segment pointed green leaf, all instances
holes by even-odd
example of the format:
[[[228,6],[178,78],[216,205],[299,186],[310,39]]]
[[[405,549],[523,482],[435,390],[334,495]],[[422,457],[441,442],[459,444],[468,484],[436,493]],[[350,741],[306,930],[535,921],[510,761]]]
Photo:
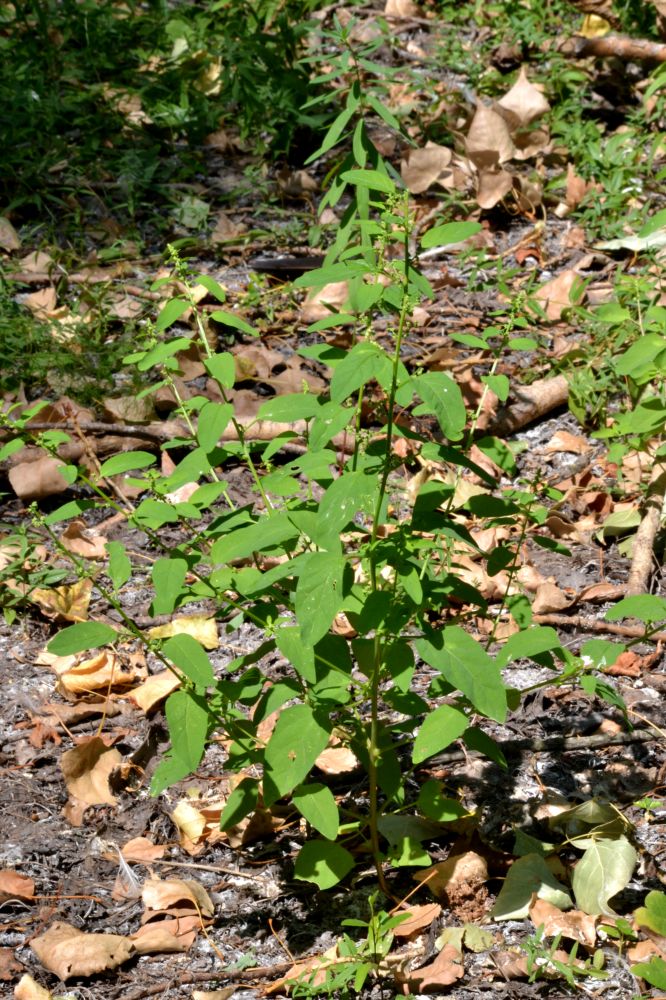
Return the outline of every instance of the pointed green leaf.
[[[369,341],[362,341],[356,345],[336,367],[331,382],[330,393],[332,402],[341,403],[367,382],[379,380],[379,375],[383,373],[390,378],[391,370],[391,361],[383,350],[376,343]]]
[[[119,590],[130,578],[132,574],[132,566],[124,545],[120,542],[116,541],[111,541],[106,543],[106,548],[109,558],[107,572],[115,590]]]
[[[658,989],[662,990],[666,990],[666,961],[661,957],[654,955],[649,962],[639,963],[631,967],[631,971],[635,976],[639,977]]]
[[[159,559],[154,563],[152,571],[152,579],[155,590],[155,596],[151,606],[153,615],[170,614],[174,610],[178,599],[182,592],[183,585],[188,568],[187,563],[184,559],[163,557]]]
[[[571,909],[572,901],[564,886],[557,881],[548,867],[543,857],[537,854],[528,854],[515,860],[511,866],[490,914],[492,920],[519,920],[527,917],[533,893],[562,910]]]
[[[376,170],[366,169],[353,169],[344,172],[341,176],[342,180],[349,184],[366,188],[388,194],[393,194],[397,189],[396,183],[390,177]]]
[[[479,643],[458,626],[449,626],[440,633],[433,633],[430,637],[417,640],[416,648],[425,661],[442,672],[446,680],[466,696],[477,711],[499,722],[505,721],[507,710],[506,691],[498,665],[487,653]]]
[[[311,882],[317,885],[320,890],[329,889],[336,885],[353,869],[355,864],[353,856],[343,847],[337,843],[328,841],[317,840],[306,843],[301,850],[295,864],[294,875],[296,879]]]
[[[158,316],[155,325],[155,329],[157,333],[161,332],[170,326],[191,307],[189,302],[183,299],[174,298],[169,300],[163,307]]]
[[[297,809],[310,825],[326,838],[333,840],[337,837],[339,826],[339,811],[334,797],[330,789],[320,783],[300,784],[293,792],[293,801]]]
[[[203,405],[199,414],[197,429],[197,439],[204,452],[209,452],[218,444],[233,415],[233,405],[208,401]]]
[[[445,224],[434,228],[425,233],[421,241],[421,246],[425,249],[431,248],[437,246],[444,246],[456,244],[461,242],[480,231],[482,227],[479,223],[471,222],[455,222]]]
[[[258,336],[258,331],[240,317],[225,310],[217,310],[210,314],[211,318],[216,321],[254,337]]]
[[[343,579],[346,563],[344,557],[335,553],[325,552],[313,552],[305,561],[300,573],[294,597],[294,609],[297,621],[300,627],[303,641],[307,644],[314,644],[327,633],[336,615],[341,609],[344,602]]]
[[[172,755],[188,769],[187,773],[191,773],[198,767],[204,752],[208,729],[208,713],[204,704],[186,691],[180,690],[173,693],[167,700],[165,710],[172,746]]]
[[[662,937],[666,937],[666,893],[659,891],[651,891],[646,897],[645,902],[645,906],[637,908],[634,913],[634,918],[640,925],[648,928]]]
[[[264,775],[263,788],[265,805],[269,807],[280,798],[289,793],[306,778],[319,755],[327,745],[329,732],[315,716],[310,706],[302,704],[290,707],[284,710],[279,717],[264,753]]]
[[[627,886],[631,878],[637,859],[637,853],[625,836],[612,839],[600,839],[590,845],[574,869],[572,885],[578,907],[585,912],[592,915],[602,914],[608,916],[616,916],[609,904],[610,899]]]
[[[130,452],[125,452],[114,456],[102,463],[99,472],[102,477],[109,477],[125,473],[129,471],[144,468],[154,464],[156,460],[155,456],[147,452],[141,451],[134,451]]]
[[[236,369],[234,356],[228,352],[223,352],[204,359],[203,363],[208,373],[218,384],[222,389],[229,389],[233,387],[236,376]]]
[[[203,274],[197,275],[197,283],[207,289],[208,292],[220,302],[226,302],[226,292],[218,282],[209,275]]]
[[[413,764],[417,764],[443,750],[462,735],[468,727],[468,720],[466,715],[458,709],[448,705],[442,705],[429,714],[425,719],[416,736],[412,753]]]
[[[220,818],[219,825],[221,830],[226,830],[238,824],[255,810],[258,802],[259,788],[258,782],[249,778],[244,778],[230,793]]]
[[[47,648],[48,652],[61,656],[65,656],[95,648],[114,642],[118,637],[118,632],[104,623],[91,621],[78,623],[62,630],[48,643]]]
[[[170,660],[194,683],[199,686],[204,687],[212,685],[215,679],[209,658],[200,644],[194,637],[186,633],[178,633],[167,640],[162,647],[162,652]]]

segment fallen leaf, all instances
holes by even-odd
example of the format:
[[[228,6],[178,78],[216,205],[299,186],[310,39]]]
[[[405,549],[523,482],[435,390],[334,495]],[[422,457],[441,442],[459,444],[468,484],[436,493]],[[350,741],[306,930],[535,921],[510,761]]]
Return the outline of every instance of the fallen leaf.
[[[350,748],[339,746],[329,746],[319,754],[315,762],[316,767],[325,774],[332,775],[347,774],[357,770],[360,766],[360,761]]]
[[[514,156],[515,148],[506,121],[498,112],[479,103],[465,140],[465,150],[468,157],[478,169],[489,169],[509,160]]]
[[[141,862],[143,863],[152,861],[163,857],[166,851],[166,845],[155,845],[149,838],[143,837],[136,837],[125,843],[121,850],[121,854],[126,861]]]
[[[621,836],[613,839],[599,839],[592,842],[574,869],[572,887],[579,908],[589,914],[616,915],[609,903],[610,899],[627,886],[631,878],[637,859],[637,853],[627,838]]]
[[[509,91],[495,104],[502,114],[508,113],[508,121],[512,131],[519,127],[524,128],[550,110],[550,106],[540,87],[531,83],[528,79],[525,66],[523,66],[516,81]]]
[[[409,18],[418,17],[420,12],[416,4],[411,0],[386,0],[385,4],[384,13],[387,17],[404,18]]]
[[[460,952],[453,945],[446,945],[439,953],[432,963],[419,969],[406,973],[406,984],[412,989],[425,994],[430,990],[437,990],[450,985],[462,977],[464,973]]]
[[[60,542],[67,550],[85,558],[94,559],[101,559],[106,557],[106,545],[107,539],[92,528],[88,528],[83,520],[74,519],[60,535]]]
[[[46,455],[34,461],[17,463],[9,469],[7,475],[12,488],[19,499],[24,500],[37,500],[60,493],[68,488],[69,482],[62,474],[62,470],[66,467],[64,462],[59,459]]]
[[[536,898],[529,908],[529,916],[536,928],[543,925],[546,937],[554,937],[560,934],[564,937],[581,943],[589,949],[593,948],[596,940],[596,931],[597,917],[578,910],[571,910],[565,913],[555,906],[543,899]]]
[[[32,901],[34,898],[34,891],[35,887],[34,882],[30,877],[26,876],[12,870],[0,870],[0,904],[11,900]]]
[[[453,172],[451,168],[453,154],[450,149],[429,141],[423,149],[409,149],[401,163],[401,177],[410,193],[415,194],[422,193],[435,184],[448,188],[453,186]]]
[[[569,909],[573,904],[568,892],[554,877],[543,858],[536,854],[528,854],[515,860],[509,869],[507,876],[491,911],[491,917],[495,920],[519,920],[528,916],[533,894],[552,903],[560,909]]]
[[[192,1000],[228,1000],[236,990],[244,988],[241,986],[233,984],[220,990],[207,991],[195,990],[192,994]]]
[[[58,587],[51,589],[37,588],[30,593],[30,600],[39,606],[46,617],[55,620],[63,620],[73,622],[82,622],[87,620],[87,613],[92,591],[93,583],[91,579],[82,579],[71,585]]]
[[[11,222],[4,216],[0,216],[0,248],[6,251],[11,251],[20,249],[21,243],[20,237]]]
[[[116,653],[110,650],[103,650],[95,656],[74,665],[59,675],[58,687],[63,693],[72,695],[93,694],[116,692],[126,692],[128,687],[138,682],[145,674],[145,666],[140,663],[138,668],[129,660],[125,661]]]
[[[60,763],[68,793],[88,805],[104,804],[115,805],[116,800],[109,787],[110,774],[122,763],[122,757],[118,750],[108,747],[100,737],[93,736],[62,755]]]
[[[214,906],[205,889],[196,880],[162,880],[153,878],[146,882],[142,893],[142,897],[146,910],[163,911],[179,906],[189,906],[208,918],[214,914]]]
[[[544,446],[544,451],[551,453],[565,452],[582,455],[590,451],[591,445],[584,436],[573,434],[565,430],[558,430],[552,437],[548,443]]]
[[[573,599],[568,597],[557,585],[546,581],[538,586],[532,606],[533,613],[538,614],[558,611],[568,607],[573,603]]]
[[[577,272],[573,269],[569,269],[562,272],[556,277],[540,286],[535,294],[536,300],[540,302],[544,309],[548,320],[555,322],[560,320],[564,311],[581,303],[584,297],[584,286]]]
[[[201,615],[192,615],[190,616],[180,616],[173,619],[168,624],[151,628],[147,633],[150,639],[166,639],[178,634],[188,634],[195,638],[205,649],[213,650],[219,647],[217,620],[213,617]]]
[[[408,914],[408,918],[393,929],[394,936],[398,938],[410,938],[421,933],[427,928],[429,928],[433,921],[439,917],[441,913],[441,906],[435,903],[433,904],[415,905],[409,907]],[[397,915],[402,915],[399,910]]]
[[[320,288],[312,291],[308,294],[301,307],[301,319],[308,324],[327,317],[335,313],[340,312],[347,301],[349,294],[348,281],[328,283]]]
[[[477,853],[473,851],[468,851],[464,853],[452,855],[444,861],[415,874],[414,879],[421,883],[427,884],[428,888],[436,898],[442,898],[453,888],[459,884],[472,884],[485,882],[488,878],[487,862]]]
[[[14,996],[15,1000],[53,1000],[53,994],[47,989],[41,986],[29,975],[24,974],[14,990]]]
[[[31,941],[30,946],[43,967],[56,975],[63,981],[73,977],[90,976],[103,971],[113,970],[126,961],[136,952],[134,946],[129,938],[120,935],[99,933],[87,934],[66,923],[57,921],[48,930]]]
[[[137,705],[144,713],[148,714],[174,691],[180,687],[182,682],[171,670],[164,670],[158,674],[150,676],[141,684],[127,693],[127,697]]]

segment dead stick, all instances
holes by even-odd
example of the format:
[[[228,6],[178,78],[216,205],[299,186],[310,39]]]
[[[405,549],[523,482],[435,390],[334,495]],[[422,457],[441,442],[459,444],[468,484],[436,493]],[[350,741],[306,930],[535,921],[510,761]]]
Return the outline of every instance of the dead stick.
[[[666,463],[656,462],[653,469],[649,485],[644,515],[634,539],[632,563],[627,583],[626,595],[635,595],[649,592],[649,581],[653,560],[654,541],[661,522],[666,490]]]
[[[643,638],[646,634],[643,626],[619,625],[595,619],[588,619],[578,615],[571,616],[553,613],[535,614],[533,618],[534,623],[574,627],[589,631],[603,632],[629,638]],[[655,642],[666,642],[666,632],[656,632],[646,637],[646,641]]]
[[[602,58],[617,57],[627,61],[650,62],[662,63],[666,61],[666,44],[642,39],[633,39],[626,36],[615,34],[610,34],[595,38],[588,38],[577,36],[567,39],[558,46],[558,51],[569,58],[580,58],[593,57]]]
[[[234,970],[232,971],[223,969],[209,972],[196,972],[178,971],[178,984],[210,982],[216,982],[222,979],[239,980],[265,979],[288,972],[292,967],[293,963],[283,962],[270,966],[266,966],[249,969]],[[116,996],[122,997],[122,1000],[141,1000],[145,997],[166,993],[175,983],[167,980],[152,986],[143,988],[132,993],[116,992]]]
[[[566,378],[561,375],[554,378],[538,380],[531,385],[519,389],[515,392],[513,402],[499,410],[495,418],[484,428],[484,432],[504,436],[512,433],[535,421],[554,409],[566,404],[568,399],[569,385]]]
[[[595,734],[588,736],[573,736],[569,737],[557,736],[533,739],[525,738],[502,740],[497,741],[497,746],[504,752],[509,754],[527,751],[531,752],[568,751],[630,744],[632,743],[658,741],[660,738],[659,734],[649,730],[633,730],[632,732],[612,734]],[[429,764],[447,763],[466,759],[468,755],[462,751],[452,751],[430,758]]]

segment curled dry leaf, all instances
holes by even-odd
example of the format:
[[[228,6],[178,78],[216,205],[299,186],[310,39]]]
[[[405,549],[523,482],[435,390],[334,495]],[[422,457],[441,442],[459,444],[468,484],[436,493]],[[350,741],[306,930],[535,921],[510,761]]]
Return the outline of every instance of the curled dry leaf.
[[[147,881],[142,892],[142,898],[147,911],[163,912],[172,909],[179,909],[193,908],[206,917],[211,917],[214,912],[214,906],[205,889],[196,880],[162,880],[153,878]]]
[[[187,634],[192,636],[206,649],[212,650],[218,648],[219,644],[218,632],[216,618],[202,615],[191,615],[189,616],[178,616],[166,625],[151,628],[148,632],[148,636],[152,639],[165,639],[178,634]]]
[[[61,759],[61,767],[69,794],[89,805],[103,804],[116,805],[116,800],[109,787],[110,774],[122,763],[122,757],[118,750],[108,747],[101,737],[94,736],[64,753]]]
[[[316,758],[315,764],[322,773],[329,775],[335,775],[352,773],[360,767],[360,761],[351,749],[332,743]]]
[[[87,615],[93,584],[91,579],[83,579],[72,585],[59,587],[51,589],[37,588],[31,592],[30,599],[33,603],[37,604],[45,616],[54,620],[62,620],[72,622],[81,622],[87,620]]]
[[[534,613],[539,614],[559,611],[570,606],[573,602],[573,598],[568,597],[556,584],[546,581],[538,586],[532,607]]]
[[[144,885],[142,896],[146,910],[142,919],[143,927],[131,937],[137,954],[146,954],[154,952],[183,952],[188,950],[203,925],[214,913],[213,904],[202,886],[192,880],[165,880],[151,879]]]
[[[589,949],[593,948],[596,940],[596,931],[597,917],[578,910],[572,910],[565,913],[555,906],[543,899],[536,898],[530,906],[529,915],[536,928],[543,925],[546,937],[554,937],[560,934],[565,938],[579,942]]]
[[[417,905],[410,906],[407,912],[410,916],[394,929],[394,936],[398,938],[410,938],[421,933],[431,925],[433,921],[439,917],[441,913],[441,905],[435,903],[431,904]]]
[[[0,904],[11,900],[32,901],[34,898],[34,881],[28,877],[12,870],[0,870]]]
[[[171,670],[165,670],[157,674],[150,676],[140,685],[128,692],[128,698],[136,704],[146,715],[153,710],[181,685],[181,680]]]
[[[146,673],[145,666],[122,660],[119,655],[109,650],[102,650],[99,654],[74,665],[59,675],[58,686],[61,692],[67,695],[97,694],[101,691],[108,692],[126,691],[129,686],[138,682]]]
[[[428,142],[423,149],[409,149],[401,163],[401,177],[410,193],[415,194],[423,193],[434,184],[438,184],[442,187],[449,188],[454,186],[454,178],[451,166],[454,155],[450,149],[433,142]]]
[[[53,1000],[53,994],[47,989],[41,986],[29,975],[25,973],[14,989],[14,1000]]]
[[[514,187],[514,176],[507,171],[500,169],[494,170],[483,170],[479,172],[476,193],[476,200],[480,207],[486,209],[494,208]]]
[[[96,559],[106,558],[106,545],[107,539],[92,528],[88,528],[83,520],[74,519],[61,534],[60,539],[63,546],[69,551],[85,558]]]
[[[454,946],[449,944],[440,951],[432,963],[419,969],[407,973],[406,982],[410,989],[417,990],[421,993],[439,990],[454,983],[464,975],[464,970],[461,953]]]
[[[506,116],[512,131],[525,127],[550,110],[550,106],[540,87],[530,82],[527,77],[526,68],[523,66],[515,83],[507,93],[498,101],[496,105],[501,114]]]
[[[66,923],[57,921],[46,932],[31,941],[31,947],[42,966],[59,977],[63,981],[73,977],[90,976],[100,972],[114,969],[127,960],[136,952],[131,939],[120,935],[99,933],[95,934],[87,934]]]
[[[19,235],[9,220],[4,216],[0,216],[0,248],[9,252],[20,249],[21,243]]]
[[[537,291],[535,297],[544,307],[547,319],[553,322],[559,321],[564,311],[582,302],[584,295],[584,287],[577,272],[572,268],[564,271],[556,277],[542,285]]]

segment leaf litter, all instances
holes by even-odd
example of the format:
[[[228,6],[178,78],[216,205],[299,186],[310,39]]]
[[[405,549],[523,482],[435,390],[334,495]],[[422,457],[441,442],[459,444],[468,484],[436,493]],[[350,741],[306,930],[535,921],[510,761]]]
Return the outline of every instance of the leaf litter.
[[[160,709],[173,684],[153,663],[130,666],[132,650],[108,650],[58,669],[57,688],[33,666],[52,622],[79,622],[100,611],[93,579],[76,586],[35,587],[28,596],[36,611],[18,645],[16,629],[3,628],[3,644],[12,672],[2,709],[6,740],[0,751],[11,767],[5,793],[8,806],[0,892],[8,909],[3,933],[18,953],[20,967],[108,995],[126,995],[137,978],[149,984],[138,954],[187,952],[191,965],[160,963],[166,996],[175,975],[206,975],[233,979],[246,962],[277,970],[247,983],[275,980],[267,992],[285,991],[308,968],[320,971],[339,957],[339,924],[349,913],[366,919],[366,891],[354,887],[331,903],[302,896],[290,878],[289,860],[299,824],[260,802],[245,829],[219,830],[219,819],[234,789],[225,786],[223,749],[186,783],[179,801],[148,798],[144,776],[164,738]],[[416,937],[418,947],[386,962],[385,974],[404,990],[440,992],[464,1000],[498,980],[530,975],[524,952],[511,969],[498,961],[496,943],[533,928],[580,943],[590,952],[605,941],[616,967],[615,997],[634,992],[628,964],[612,947],[613,929],[620,940],[649,931],[663,938],[663,741],[511,757],[509,773],[471,754],[459,766],[431,757],[420,774],[469,808],[431,842],[433,865],[416,876],[443,905],[403,903],[408,919],[394,930],[396,939]],[[487,248],[534,269],[545,337],[554,357],[576,349],[575,307],[607,295],[592,258],[575,253],[575,236],[549,218],[544,231],[532,224],[545,205],[544,161],[558,155],[548,128],[549,103],[526,66],[500,99],[468,109],[456,148],[430,141],[405,152],[399,168],[421,219],[429,218],[431,188],[469,198],[487,212],[507,210],[530,227],[520,239],[507,219],[482,233]],[[555,417],[516,438],[528,446],[520,468],[545,472],[564,494],[545,531],[526,542],[522,571],[530,571],[538,616],[589,605],[591,587],[623,588],[627,554],[613,548],[606,566],[599,566],[598,538],[624,537],[617,515],[635,511],[643,470],[613,466],[574,425]],[[323,388],[330,373],[294,355],[292,330],[353,306],[346,282],[319,289],[296,307],[281,302],[276,320],[264,316],[261,345],[239,343],[232,349],[244,388],[234,390],[234,403],[252,421],[268,395]],[[11,463],[6,476],[19,501],[42,500],[67,490],[66,462],[78,460],[98,469],[99,459],[161,440],[155,413],[129,409],[109,399],[103,427],[86,429],[93,416],[68,404],[37,416],[49,427],[80,426],[84,444],[58,462],[37,451]],[[499,398],[486,393],[465,351],[443,346],[439,316],[472,337],[499,302],[470,302],[464,281],[456,285],[457,257],[471,247],[438,249],[434,243],[429,256],[440,298],[406,353],[427,350],[442,363],[469,371],[468,396],[486,400],[486,430],[497,424]],[[501,744],[514,736],[597,732],[609,712],[591,692],[571,702],[564,687],[544,690],[493,732]],[[24,306],[51,325],[57,342],[69,338],[74,315],[52,282],[53,258],[37,251],[17,261],[16,280],[43,286],[23,297]],[[617,687],[635,721],[659,721],[664,672],[645,655]],[[259,639],[248,629],[221,635],[208,607],[191,622],[169,618],[158,630],[208,636],[216,670],[233,658],[217,645],[253,646]],[[144,313],[149,293],[125,291],[121,282],[140,278],[142,262],[135,268],[91,268],[68,277],[73,286],[107,281],[114,289],[116,314]],[[140,885],[144,908],[124,912],[111,890],[123,869],[102,842],[111,836]],[[551,214],[562,220],[587,199],[601,198],[604,186],[579,177],[567,162],[565,195]],[[107,539],[83,519],[68,528],[62,543],[87,560],[103,557]],[[466,573],[489,602],[515,590],[466,547]],[[628,962],[650,959],[634,972],[664,990],[664,954],[652,937],[636,946]],[[561,844],[546,841],[563,827],[536,817],[552,788],[562,793],[558,819],[580,798],[587,813],[569,818]],[[318,761],[339,797],[345,796],[355,763],[322,746]],[[207,391],[200,357],[188,347],[179,356],[184,397]],[[304,171],[285,171],[275,177],[282,197],[308,200],[319,182]],[[640,252],[661,247],[662,230],[596,243],[595,250]],[[389,0],[384,13],[408,41],[419,6]],[[213,238],[223,243],[244,236],[246,225],[231,212],[214,215]],[[29,740],[23,716],[35,730],[43,710],[67,749]],[[560,564],[535,543],[547,533],[570,541],[575,558]],[[174,869],[202,863],[191,878],[160,881],[151,871],[167,851]],[[70,705],[45,702],[58,693],[101,713],[93,724],[66,713]],[[15,969],[17,998],[51,996],[51,992]],[[179,223],[188,228],[208,215],[206,203],[192,198],[180,211]],[[514,668],[522,685],[539,677],[543,667],[529,652]],[[19,253],[20,239],[8,220],[2,220],[0,240],[7,253]],[[637,486],[624,509],[611,488],[619,473]],[[290,761],[278,760],[277,793],[298,783]],[[568,387],[537,413],[532,408],[512,432],[566,402]],[[144,595],[136,588],[123,598],[153,621]],[[614,829],[617,814],[595,801],[599,794],[632,818]],[[582,472],[570,472],[562,455],[590,457]],[[135,962],[126,978],[99,980],[99,974]],[[313,956],[278,973],[289,951]],[[55,912],[29,911],[42,896],[56,900]],[[158,417],[169,413],[174,402],[167,394],[155,400]],[[150,546],[139,534],[130,540],[151,564]],[[109,91],[127,116],[145,113]],[[645,871],[637,870],[634,840],[646,853]],[[572,266],[541,267],[548,257],[574,262]],[[132,489],[124,471],[115,477],[120,492]],[[517,834],[531,839],[532,850],[517,850]],[[248,483],[234,484],[236,498],[248,496]],[[121,524],[112,530],[114,540],[128,538]],[[187,339],[191,315],[179,317]],[[576,630],[573,642],[585,643],[585,629]],[[43,561],[58,561],[47,545]],[[447,474],[430,468],[426,479]],[[330,343],[345,343],[338,330]],[[279,681],[282,663],[271,664]]]

